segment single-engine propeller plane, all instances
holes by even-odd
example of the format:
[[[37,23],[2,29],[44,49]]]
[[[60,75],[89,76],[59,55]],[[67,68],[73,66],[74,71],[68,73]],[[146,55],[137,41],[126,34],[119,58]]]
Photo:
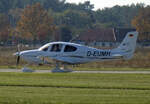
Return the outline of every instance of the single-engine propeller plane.
[[[66,67],[67,64],[80,64],[96,61],[115,60],[124,59],[126,60],[132,58],[134,52],[136,47],[136,39],[137,41],[138,32],[134,31],[132,32],[128,32],[122,42],[117,48],[111,49],[99,49],[78,44],[69,42],[54,42],[48,43],[38,49],[23,51],[15,53],[14,55],[18,56],[17,61],[17,65],[19,62],[20,58],[21,58],[30,63],[42,64],[46,64],[50,62],[47,61],[42,59],[47,58],[49,58],[56,62],[56,68],[51,71],[54,72],[68,72],[72,70],[68,70]],[[59,67],[60,63],[64,65],[64,68],[62,69]]]

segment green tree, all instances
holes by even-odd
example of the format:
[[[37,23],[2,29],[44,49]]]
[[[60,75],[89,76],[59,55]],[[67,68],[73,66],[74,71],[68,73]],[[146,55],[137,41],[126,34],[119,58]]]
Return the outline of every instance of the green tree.
[[[11,25],[14,27],[15,27],[17,22],[19,21],[21,13],[23,9],[19,8],[14,8],[16,9],[11,9],[9,12],[10,19],[9,17]]]
[[[64,10],[65,8],[65,0],[43,0],[43,5],[47,10],[50,9],[54,10],[56,12],[60,12]]]
[[[111,8],[105,8],[101,10],[102,9],[97,10],[95,13],[95,17],[97,21],[98,22],[104,26],[109,27],[132,27],[131,25],[131,21],[134,17],[135,16],[136,16],[140,8],[141,8],[145,5],[143,4],[131,4],[133,5],[128,6],[130,5],[122,6],[117,6],[117,5]]]
[[[90,17],[88,14],[82,11],[78,11],[69,9],[65,11],[64,12],[57,15],[55,16],[58,16],[54,19],[56,19],[56,24],[66,25],[71,27],[74,28],[74,27],[79,28],[83,28],[88,27],[91,22]]]
[[[10,9],[19,8],[23,8],[24,5],[23,0],[0,0],[0,12],[3,13],[8,13]]]
[[[65,26],[63,26],[60,28],[61,32],[60,40],[62,41],[69,42],[72,38],[72,33],[69,27]]]
[[[89,2],[91,1],[86,1],[83,3],[79,3],[78,7],[79,7],[80,10],[91,11],[94,9],[94,5]]]

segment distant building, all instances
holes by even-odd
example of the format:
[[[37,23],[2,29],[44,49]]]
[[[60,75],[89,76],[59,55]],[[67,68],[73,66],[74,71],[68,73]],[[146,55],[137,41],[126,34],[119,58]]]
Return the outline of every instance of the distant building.
[[[122,41],[127,33],[132,31],[136,31],[136,29],[128,28],[113,28],[113,30],[115,34],[116,38],[116,42],[122,42]]]
[[[113,34],[113,29],[109,28],[108,29],[102,28],[97,28],[95,29],[90,29],[80,34],[79,39],[79,41],[83,43],[84,41],[84,44],[94,46],[105,46],[103,47],[107,46],[111,46],[115,43],[116,39],[114,33]]]
[[[78,43],[92,46],[108,47],[115,47],[119,45],[120,43],[124,38],[127,32],[131,31],[135,31],[135,29],[125,28],[98,28],[94,29],[90,29],[80,34],[80,36],[79,36],[77,41]]]
[[[123,40],[128,32],[135,31],[136,31],[136,29],[128,28],[113,28],[114,33],[116,38],[116,46],[118,46]]]

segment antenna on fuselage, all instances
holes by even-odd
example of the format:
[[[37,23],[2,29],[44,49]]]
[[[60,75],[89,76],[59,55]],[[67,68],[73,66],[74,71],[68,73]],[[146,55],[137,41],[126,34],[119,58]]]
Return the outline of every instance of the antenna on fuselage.
[[[79,39],[79,34],[78,34],[68,42],[71,42],[77,39],[78,37]]]

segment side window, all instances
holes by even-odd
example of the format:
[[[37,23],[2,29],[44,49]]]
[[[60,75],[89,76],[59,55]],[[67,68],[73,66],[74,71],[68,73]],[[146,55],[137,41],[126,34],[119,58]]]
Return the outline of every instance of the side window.
[[[62,44],[53,44],[51,50],[49,51],[54,52],[60,52],[62,48]]]
[[[77,48],[73,46],[67,45],[66,44],[64,51],[65,52],[73,52],[77,50]]]

